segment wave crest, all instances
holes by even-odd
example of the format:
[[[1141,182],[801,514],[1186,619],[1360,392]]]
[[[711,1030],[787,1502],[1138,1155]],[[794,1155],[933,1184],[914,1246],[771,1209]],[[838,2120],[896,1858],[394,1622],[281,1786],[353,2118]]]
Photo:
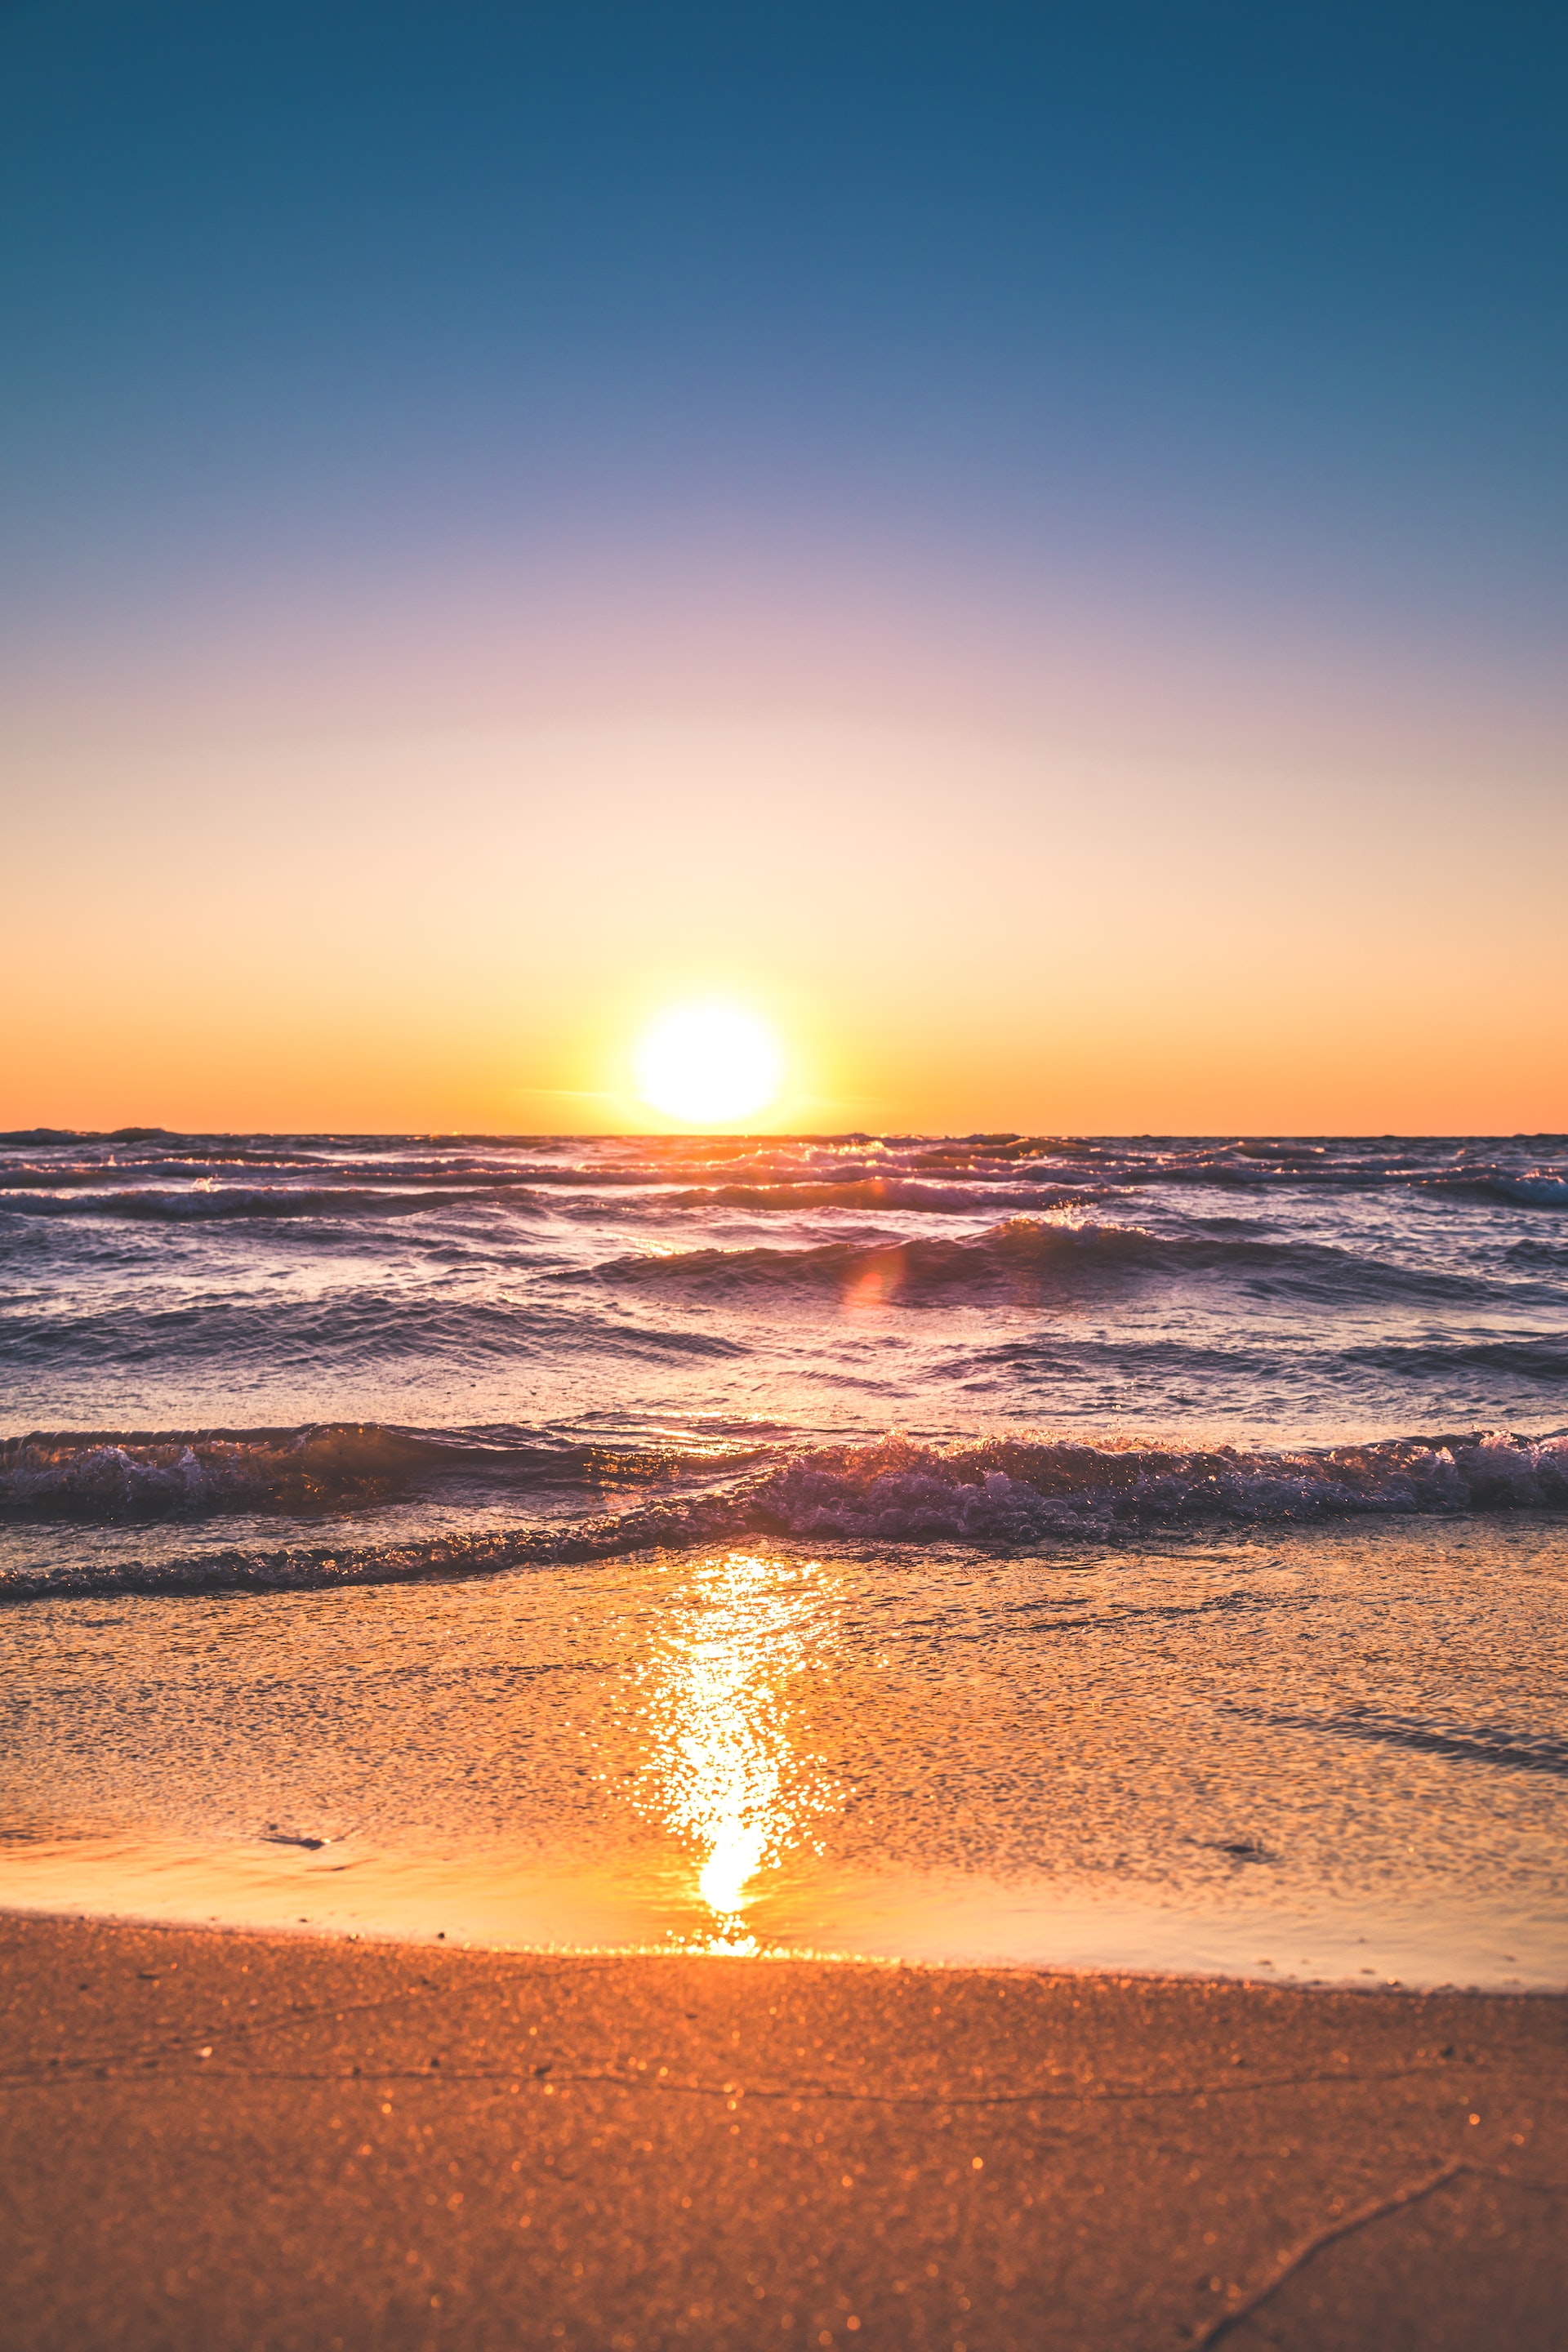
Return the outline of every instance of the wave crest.
[[[39,1433],[0,1442],[0,1508],[15,1516],[116,1518],[139,1516],[316,1512],[354,1508],[436,1488],[459,1486],[497,1495],[547,1489],[612,1491],[659,1484],[687,1485],[752,1465],[767,1448],[740,1436],[682,1443],[612,1444],[556,1437],[551,1432],[515,1426],[430,1432],[369,1423],[313,1424],[291,1429],[154,1433]]]
[[[962,1304],[963,1293],[1039,1302],[1066,1285],[1150,1276],[1174,1280],[1197,1276],[1264,1276],[1363,1297],[1472,1294],[1476,1284],[1436,1270],[1405,1268],[1330,1243],[1203,1230],[1163,1235],[1140,1226],[1046,1214],[1011,1216],[977,1234],[834,1239],[793,1248],[766,1244],[636,1252],[607,1260],[589,1272],[563,1272],[556,1281],[690,1289],[738,1296],[837,1290],[877,1305]]]
[[[127,1509],[302,1507],[371,1499],[405,1481],[419,1459],[420,1444],[376,1424],[334,1424],[317,1427],[243,1432],[37,1433],[0,1443],[0,1502],[11,1508],[115,1515]]]
[[[237,1219],[290,1219],[318,1217],[408,1216],[449,1207],[501,1202],[509,1209],[534,1208],[529,1191],[519,1185],[487,1185],[401,1192],[363,1187],[153,1190],[53,1193],[23,1190],[0,1203],[13,1213],[38,1216],[116,1218],[154,1223],[201,1223]]]
[[[1568,1434],[1535,1439],[1494,1431],[1451,1437],[1413,1437],[1301,1452],[1100,1446],[1065,1441],[998,1438],[944,1449],[895,1434],[869,1445],[816,1447],[709,1492],[669,1495],[622,1512],[395,1544],[225,1550],[169,1560],[0,1571],[0,1600],[120,1593],[293,1589],[439,1579],[770,1537],[892,1545],[921,1541],[1011,1549],[1066,1539],[1234,1526],[1309,1524],[1355,1517],[1568,1507]]]
[[[1553,1507],[1568,1502],[1568,1436],[1534,1441],[1496,1432],[1447,1439],[1410,1438],[1298,1452],[1100,1446],[1004,1439],[942,1450],[895,1437],[864,1449],[824,1449],[796,1457],[755,1487],[753,1502],[764,1524],[793,1535],[1013,1542],[1060,1534],[1221,1521],[1285,1523],[1358,1514]]]

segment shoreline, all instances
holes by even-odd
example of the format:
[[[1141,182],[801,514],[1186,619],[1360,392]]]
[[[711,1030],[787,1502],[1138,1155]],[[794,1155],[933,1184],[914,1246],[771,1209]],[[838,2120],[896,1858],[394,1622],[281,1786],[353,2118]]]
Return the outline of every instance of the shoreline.
[[[492,1843],[459,1856],[429,1843],[384,1847],[363,1836],[276,1835],[221,1841],[131,1829],[97,1830],[60,1821],[11,1822],[0,1870],[0,1917],[89,1919],[132,1927],[287,1934],[543,1956],[704,1956],[987,1969],[1336,1989],[1375,1985],[1411,1992],[1568,1995],[1568,1916],[1556,1907],[1478,1901],[1276,1894],[1239,1869],[1205,1900],[1147,1886],[1098,1887],[1067,1876],[1009,1877],[939,1868],[873,1874],[798,1856],[748,1881],[743,1907],[719,1913],[703,1898],[694,1868],[672,1876],[659,1849],[531,1853]]]
[[[1219,1979],[712,1955],[517,1953],[437,1944],[0,1913],[0,2053],[9,2225],[0,2254],[10,2339],[23,2352],[68,2347],[500,2347],[878,2346],[989,2352],[1061,2345],[1119,2352],[1194,2346],[1547,2352],[1568,2299],[1568,1995],[1300,1987]]]
[[[1568,2007],[1568,1969],[1534,1982],[1517,1975],[1493,1980],[1383,1975],[1368,1968],[1352,1974],[1314,1976],[1189,1957],[1055,1957],[958,1948],[885,1949],[697,1936],[658,1941],[529,1938],[373,1922],[353,1926],[327,1918],[276,1916],[277,1905],[252,1916],[79,1907],[77,1902],[28,1903],[0,1895],[0,1928],[26,1924],[62,1925],[218,1938],[269,1938],[289,1947],[332,1946],[407,1953],[471,1953],[526,1962],[711,1960],[881,1971],[910,1969],[990,1976],[1172,1986],[1222,1985],[1242,1990],[1351,1996],[1393,1993],[1415,1998],[1560,2002]]]

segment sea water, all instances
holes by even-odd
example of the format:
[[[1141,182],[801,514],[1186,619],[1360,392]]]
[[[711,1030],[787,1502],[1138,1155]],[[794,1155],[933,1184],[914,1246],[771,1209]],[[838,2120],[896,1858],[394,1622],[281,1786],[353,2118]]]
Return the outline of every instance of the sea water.
[[[551,1946],[795,1950],[1423,1983],[1568,1982],[1568,1142],[1524,1139],[215,1138],[142,1132],[7,1137],[0,1147],[0,1900],[15,1906]]]

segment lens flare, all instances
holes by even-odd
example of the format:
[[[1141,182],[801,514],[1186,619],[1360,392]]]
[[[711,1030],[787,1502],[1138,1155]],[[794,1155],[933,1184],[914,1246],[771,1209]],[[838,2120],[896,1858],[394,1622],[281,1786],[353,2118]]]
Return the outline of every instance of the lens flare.
[[[640,1042],[634,1065],[641,1099],[666,1115],[690,1125],[723,1125],[752,1116],[775,1100],[784,1080],[784,1056],[777,1036],[764,1022],[739,1008],[722,1004],[703,1004],[674,1009],[654,1023]]]

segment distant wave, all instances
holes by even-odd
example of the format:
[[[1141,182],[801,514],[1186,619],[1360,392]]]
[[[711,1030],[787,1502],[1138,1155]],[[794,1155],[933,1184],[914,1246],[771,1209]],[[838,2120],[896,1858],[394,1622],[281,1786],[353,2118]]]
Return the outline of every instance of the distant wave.
[[[828,1209],[873,1212],[888,1210],[943,1214],[993,1214],[999,1208],[1016,1208],[1039,1213],[1051,1209],[1077,1206],[1105,1196],[1107,1187],[1052,1187],[1044,1182],[1009,1187],[992,1182],[939,1184],[913,1178],[875,1176],[836,1181],[804,1181],[769,1184],[726,1184],[661,1194],[656,1205],[696,1209],[728,1207],[771,1213],[798,1213]]]
[[[948,1211],[1039,1206],[1057,1197],[1093,1198],[1106,1190],[1206,1187],[1247,1191],[1408,1191],[1461,1201],[1546,1210],[1568,1208],[1568,1138],[1389,1139],[1103,1138],[984,1135],[942,1139],[912,1137],[620,1137],[592,1143],[563,1137],[183,1136],[144,1128],[100,1136],[37,1129],[0,1136],[0,1190],[145,1186],[201,1172],[220,1182],[229,1170],[274,1169],[309,1192],[331,1184],[372,1190],[431,1184],[449,1190],[472,1182],[584,1190],[658,1190],[668,1206],[730,1206],[763,1213],[830,1207]]]
[[[1193,1232],[1164,1236],[1133,1225],[1017,1216],[974,1235],[826,1241],[787,1249],[765,1244],[628,1254],[605,1262],[590,1272],[562,1272],[556,1281],[694,1288],[710,1293],[863,1288],[868,1297],[912,1304],[961,1293],[1038,1292],[1042,1282],[1131,1275],[1229,1274],[1262,1276],[1364,1298],[1391,1297],[1475,1301],[1489,1286],[1474,1276],[1405,1267],[1330,1244],[1254,1234]],[[1516,1285],[1514,1301],[1527,1295]]]
[[[1447,1374],[1469,1369],[1508,1372],[1522,1378],[1544,1381],[1568,1381],[1568,1332],[1489,1338],[1434,1339],[1409,1343],[1384,1343],[1344,1351],[1343,1360],[1406,1375]]]
[[[1544,1208],[1568,1208],[1568,1177],[1552,1169],[1516,1172],[1500,1168],[1440,1171],[1397,1165],[1350,1165],[1316,1171],[1299,1168],[1264,1170],[1221,1161],[1206,1168],[1162,1171],[1141,1179],[1128,1176],[1125,1182],[1213,1182],[1233,1187],[1300,1185],[1352,1191],[1407,1190],[1462,1200],[1501,1202]]]
[[[379,1286],[374,1279],[357,1287],[338,1286],[280,1297],[249,1295],[163,1304],[142,1309],[124,1298],[99,1307],[79,1297],[10,1316],[5,1343],[14,1375],[89,1376],[100,1365],[155,1375],[172,1356],[228,1375],[307,1371],[318,1393],[324,1380],[375,1378],[385,1366],[454,1366],[468,1375],[550,1355],[558,1364],[579,1351],[626,1363],[737,1359],[750,1353],[747,1339],[679,1318],[626,1314],[609,1297],[593,1300],[592,1312],[566,1311],[548,1283],[531,1288],[525,1298],[449,1292],[437,1284],[410,1291]]]
[[[0,1208],[37,1216],[110,1217],[163,1223],[206,1222],[231,1219],[283,1219],[321,1217],[407,1216],[447,1207],[503,1200],[510,1209],[531,1206],[528,1192],[519,1186],[489,1185],[416,1192],[396,1192],[369,1187],[182,1190],[142,1190],[58,1194],[27,1191],[14,1198],[0,1191]]]
[[[1271,1139],[1240,1141],[1149,1138],[1059,1139],[1016,1137],[953,1139],[909,1151],[904,1165],[912,1171],[974,1181],[1037,1167],[1041,1177],[1073,1185],[1098,1181],[1112,1187],[1217,1186],[1227,1189],[1415,1190],[1541,1207],[1568,1207],[1568,1171],[1561,1165],[1518,1166],[1473,1155],[1472,1144],[1423,1138],[1395,1150],[1379,1151],[1345,1139],[1312,1142]],[[1562,1152],[1564,1138],[1534,1138]]]
[[[1484,1180],[1487,1192],[1496,1197],[1526,1204],[1554,1207],[1568,1206],[1568,1177],[1544,1171],[1517,1177],[1496,1172]]]
[[[172,1156],[129,1165],[117,1159],[104,1165],[83,1161],[44,1166],[33,1161],[0,1167],[0,1194],[11,1192],[124,1191],[130,1183],[153,1194],[177,1186],[184,1192],[241,1190],[235,1182],[237,1171],[277,1170],[294,1181],[265,1189],[309,1192],[337,1188],[384,1194],[402,1187],[421,1187],[439,1191],[504,1190],[552,1181],[552,1173],[462,1162],[455,1158],[426,1165],[399,1162],[382,1167],[324,1163],[288,1155],[243,1151],[219,1159],[198,1154],[186,1160]]]
[[[12,1570],[0,1574],[0,1599],[94,1593],[288,1589],[448,1577],[772,1536],[808,1540],[952,1543],[1004,1549],[1127,1531],[1317,1523],[1352,1517],[1568,1507],[1568,1435],[1535,1440],[1499,1432],[1289,1452],[1097,1446],[1065,1442],[1000,1439],[943,1448],[894,1435],[869,1445],[810,1448],[710,1492],[669,1495],[619,1513],[405,1544],[221,1550],[169,1560]]]
[[[1549,1170],[1517,1173],[1492,1171],[1403,1178],[1413,1189],[1451,1197],[1550,1208],[1568,1207],[1568,1178]]]
[[[1080,1228],[1015,1218],[972,1240],[921,1236],[907,1240],[830,1241],[793,1248],[765,1245],[640,1252],[613,1258],[589,1271],[563,1273],[554,1278],[563,1282],[599,1281],[616,1285],[693,1287],[741,1292],[762,1289],[842,1287],[858,1277],[877,1278],[904,1292],[990,1282],[998,1276],[1084,1255],[1100,1244]],[[1088,1232],[1101,1238],[1119,1229],[1091,1228]],[[1128,1234],[1122,1237],[1138,1246],[1146,1237]]]

